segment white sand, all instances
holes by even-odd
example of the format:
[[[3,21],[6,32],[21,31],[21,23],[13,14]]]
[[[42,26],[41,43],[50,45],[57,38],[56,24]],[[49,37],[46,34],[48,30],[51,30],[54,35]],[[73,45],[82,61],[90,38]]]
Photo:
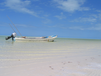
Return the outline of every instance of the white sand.
[[[35,42],[37,43],[31,42],[26,42],[20,43],[20,42],[12,44],[8,46],[7,45],[5,49],[3,45],[2,47],[2,51],[0,55],[0,76],[101,76],[101,42],[97,41],[89,41],[73,40],[75,41],[72,40],[68,41],[64,41],[51,43],[43,42]],[[14,49],[15,47],[15,51]]]

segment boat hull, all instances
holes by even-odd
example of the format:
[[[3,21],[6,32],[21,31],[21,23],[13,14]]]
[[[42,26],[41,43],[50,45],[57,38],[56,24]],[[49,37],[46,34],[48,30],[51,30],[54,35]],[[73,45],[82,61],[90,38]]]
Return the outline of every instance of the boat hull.
[[[17,37],[16,36],[15,41],[44,41],[53,42],[56,37],[57,39],[57,35],[55,36],[43,37],[23,37],[25,38],[21,37]]]

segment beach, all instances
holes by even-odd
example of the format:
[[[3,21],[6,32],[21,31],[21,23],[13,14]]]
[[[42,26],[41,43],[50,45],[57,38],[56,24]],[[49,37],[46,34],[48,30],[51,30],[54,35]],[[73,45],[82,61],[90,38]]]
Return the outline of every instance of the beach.
[[[39,42],[29,41],[17,41],[13,42],[10,40],[6,41],[5,38],[5,36],[0,36],[0,76],[101,76],[101,40],[93,39],[80,39],[62,38],[58,38],[53,42],[49,42],[43,41]]]

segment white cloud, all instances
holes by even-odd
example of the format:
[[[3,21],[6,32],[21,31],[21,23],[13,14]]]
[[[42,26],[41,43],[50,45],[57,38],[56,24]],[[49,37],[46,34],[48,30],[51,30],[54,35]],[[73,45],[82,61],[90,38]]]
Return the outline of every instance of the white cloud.
[[[44,19],[42,22],[42,23],[47,24],[53,22],[49,19]]]
[[[5,5],[5,6],[10,8],[11,9],[21,12],[30,14],[36,16],[37,16],[35,12],[30,10],[27,8],[30,4],[30,1],[28,0],[23,1],[21,0],[6,0]]]
[[[96,10],[96,12],[100,12],[101,14],[101,10]]]
[[[69,22],[96,22],[97,20],[98,19],[94,17],[90,17],[86,18],[88,17],[83,18],[79,17],[81,18],[75,19]]]
[[[91,28],[87,28],[87,30],[101,30],[101,27],[89,27]]]
[[[80,7],[84,4],[85,0],[52,0],[58,4],[57,7],[65,11],[69,12],[73,12],[77,10],[81,11],[84,10],[89,10],[89,8],[85,7]]]
[[[101,20],[101,13],[98,15],[100,20]]]
[[[0,9],[0,11],[4,11],[6,9]]]
[[[61,19],[65,19],[67,17],[63,15],[63,14],[62,12],[60,16],[58,15],[55,16],[56,18]]]
[[[32,0],[35,1],[40,1],[38,0]]]
[[[86,29],[91,30],[101,30],[101,23],[99,23],[94,26]]]
[[[101,30],[101,23],[100,23],[93,25],[90,27],[77,26],[68,27],[70,28],[68,29],[79,30],[94,30],[98,31]]]
[[[30,27],[28,25],[22,24],[15,24],[16,26],[25,27]]]
[[[69,29],[80,30],[85,30],[85,29],[79,26],[75,26],[73,27],[69,27]]]

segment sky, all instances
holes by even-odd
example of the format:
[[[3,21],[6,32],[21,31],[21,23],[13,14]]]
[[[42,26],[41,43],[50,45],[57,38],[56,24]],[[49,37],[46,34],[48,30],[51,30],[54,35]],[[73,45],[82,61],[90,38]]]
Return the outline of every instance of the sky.
[[[12,34],[16,30],[17,36],[38,36],[43,36],[58,35],[59,38],[75,38],[92,39],[101,39],[101,0],[0,0],[0,35],[4,35],[7,36]],[[19,32],[17,31],[18,29],[19,31]],[[21,35],[19,33],[20,31]]]

